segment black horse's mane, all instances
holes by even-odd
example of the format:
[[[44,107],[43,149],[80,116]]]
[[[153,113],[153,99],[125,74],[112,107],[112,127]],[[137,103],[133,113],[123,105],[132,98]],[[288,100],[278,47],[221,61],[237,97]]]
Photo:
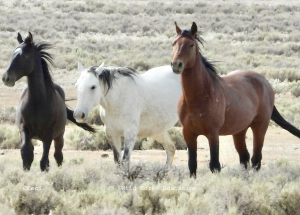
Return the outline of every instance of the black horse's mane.
[[[214,76],[214,77],[217,76],[217,70],[215,64],[202,55],[201,52],[200,46],[199,45],[198,47],[200,56],[200,60],[201,60],[204,66],[209,73],[210,74]],[[183,30],[180,36],[187,37],[193,40],[193,39],[190,35],[190,30]],[[204,40],[199,34],[196,34],[195,37],[196,41],[201,44],[202,47],[203,46]]]
[[[53,61],[53,56],[45,50],[52,48],[52,45],[48,43],[44,42],[41,42],[34,45],[36,49],[39,53],[41,58],[42,67],[44,76],[45,84],[48,86],[53,88],[54,86],[53,79],[51,75],[49,62],[53,67],[55,65]]]
[[[137,73],[136,72],[133,68],[129,67],[106,67],[108,68],[104,68],[100,75],[99,74],[98,78],[103,84],[107,89],[107,90],[106,94],[112,87],[113,81],[118,78],[116,76],[117,73],[123,76],[129,77],[133,80],[135,79],[132,77],[136,76]],[[94,66],[92,67],[91,67],[86,71],[91,72],[97,77],[96,69],[99,67]]]

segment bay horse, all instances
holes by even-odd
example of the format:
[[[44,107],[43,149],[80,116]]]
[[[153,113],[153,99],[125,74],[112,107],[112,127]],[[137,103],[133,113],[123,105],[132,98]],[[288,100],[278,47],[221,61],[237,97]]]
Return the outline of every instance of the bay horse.
[[[19,32],[17,38],[19,45],[13,52],[11,62],[7,70],[3,75],[2,80],[6,86],[12,87],[22,76],[27,76],[28,86],[23,91],[16,115],[16,123],[19,128],[22,140],[21,155],[23,162],[23,170],[29,170],[33,161],[34,155],[34,148],[31,139],[37,139],[43,141],[43,154],[40,163],[41,171],[49,170],[49,151],[53,138],[55,149],[54,156],[59,167],[63,161],[62,149],[64,144],[63,134],[65,130],[66,118],[84,129],[89,131],[94,132],[93,128],[84,123],[77,123],[73,116],[73,111],[67,108],[65,102],[65,95],[63,89],[58,85],[53,82],[48,66],[48,62],[53,64],[52,55],[45,51],[52,46],[43,42],[35,44],[31,33],[30,32],[24,42]]]
[[[214,65],[205,58],[201,54],[197,41],[202,44],[203,41],[197,33],[197,25],[193,22],[191,29],[182,31],[175,22],[177,36],[173,43],[173,58],[171,64],[174,74],[180,74],[183,93],[178,102],[178,115],[183,128],[182,132],[187,145],[189,157],[188,164],[190,172],[190,176],[196,177],[197,161],[197,135],[205,135],[208,140],[210,148],[210,160],[209,167],[212,172],[221,170],[219,159],[219,135],[233,135],[234,144],[239,156],[241,164],[246,168],[249,162],[250,156],[246,146],[245,138],[247,130],[250,126],[253,132],[253,155],[251,159],[252,166],[255,170],[259,170],[261,166],[262,154],[262,149],[266,132],[271,119],[294,135],[300,138],[300,131],[285,120],[279,113],[274,105],[274,93],[272,88],[266,79],[261,75],[255,72],[246,70],[234,71],[223,77],[218,76]]]
[[[177,103],[182,92],[180,82],[180,77],[174,74],[170,66],[164,66],[151,69],[143,74],[139,75],[132,68],[124,67],[104,67],[104,64],[98,67],[92,67],[85,69],[81,63],[78,63],[78,69],[81,73],[76,83],[77,93],[77,104],[74,112],[74,116],[77,121],[85,121],[91,109],[96,105],[100,104],[100,115],[105,125],[106,136],[110,141],[113,150],[115,163],[125,164],[125,167],[129,167],[130,157],[136,142],[137,137],[152,137],[160,143],[161,143],[166,151],[167,157],[166,162],[168,165],[172,163],[175,151],[174,143],[167,131],[170,128],[178,121],[177,108]],[[124,136],[124,151],[122,159],[120,159],[121,147],[121,137]]]

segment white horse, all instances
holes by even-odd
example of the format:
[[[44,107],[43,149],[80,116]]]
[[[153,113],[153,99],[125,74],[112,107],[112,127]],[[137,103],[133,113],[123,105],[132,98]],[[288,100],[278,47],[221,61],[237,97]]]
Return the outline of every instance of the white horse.
[[[178,121],[177,106],[179,98],[182,93],[182,90],[179,76],[174,74],[170,66],[165,66],[154,68],[141,75],[137,74],[133,69],[126,67],[110,67],[104,68],[104,63],[98,67],[91,67],[86,69],[78,62],[78,70],[82,72],[76,84],[77,92],[77,105],[73,115],[77,121],[85,121],[91,109],[100,103],[100,115],[105,125],[106,137],[110,140],[114,155],[114,161],[120,164],[121,142],[121,136],[124,136],[124,151],[122,163],[129,162],[137,137],[152,137],[160,143],[161,143],[166,151],[167,157],[166,164],[172,164],[175,151],[175,145],[167,131],[170,128]]]

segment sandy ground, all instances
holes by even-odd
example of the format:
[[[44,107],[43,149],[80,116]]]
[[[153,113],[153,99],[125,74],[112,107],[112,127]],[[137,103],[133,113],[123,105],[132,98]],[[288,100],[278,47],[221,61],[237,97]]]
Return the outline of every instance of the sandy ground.
[[[281,127],[270,126],[266,134],[264,146],[262,154],[263,154],[263,164],[274,161],[279,158],[287,158],[292,162],[300,163],[300,140],[288,132],[280,128]],[[113,156],[112,151],[80,151],[68,150],[67,146],[63,149],[64,157],[66,162],[73,158],[84,158],[84,160],[94,161],[98,161],[102,159],[106,159],[113,162]],[[220,136],[220,161],[222,165],[231,165],[239,163],[239,158],[234,146],[233,141],[231,136]],[[165,150],[146,150],[144,151],[133,151],[131,158],[132,162],[137,162],[158,161],[164,163],[166,158]],[[2,88],[0,92],[0,107],[17,106],[20,97],[21,91],[10,88]],[[208,165],[209,159],[210,159],[208,142],[205,137],[201,136],[198,139],[198,164]],[[174,163],[175,165],[182,164],[187,165],[188,156],[186,150],[179,150],[175,152]],[[0,159],[11,158],[16,158],[21,160],[20,151],[18,150],[0,150]],[[252,155],[252,144],[253,138],[251,129],[249,129],[247,135],[247,146],[251,155]],[[42,146],[35,146],[35,159],[40,160],[42,153]],[[76,98],[76,91],[73,89],[65,90],[66,98]],[[50,156],[50,161],[53,165],[55,162],[53,156],[53,144],[52,146]],[[72,108],[76,106],[76,101],[71,101],[66,103]]]

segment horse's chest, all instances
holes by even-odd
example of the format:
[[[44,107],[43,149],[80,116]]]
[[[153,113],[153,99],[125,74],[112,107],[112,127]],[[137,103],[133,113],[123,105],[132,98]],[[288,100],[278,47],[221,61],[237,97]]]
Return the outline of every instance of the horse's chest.
[[[35,108],[25,107],[25,108],[21,110],[21,120],[22,124],[26,126],[29,130],[31,130],[32,135],[36,136],[40,136],[40,134],[42,134],[52,126],[53,126],[54,122],[57,117],[54,113],[54,111],[50,110],[45,107],[41,108]]]

